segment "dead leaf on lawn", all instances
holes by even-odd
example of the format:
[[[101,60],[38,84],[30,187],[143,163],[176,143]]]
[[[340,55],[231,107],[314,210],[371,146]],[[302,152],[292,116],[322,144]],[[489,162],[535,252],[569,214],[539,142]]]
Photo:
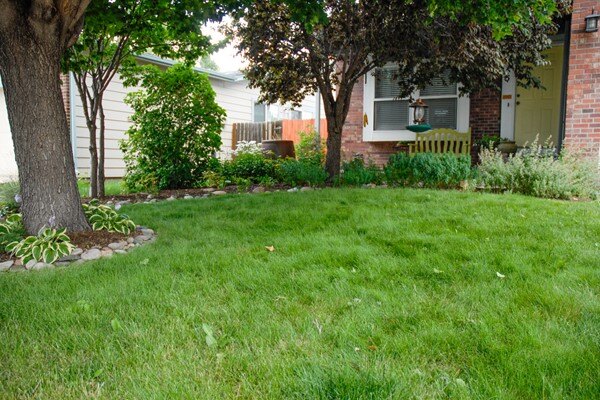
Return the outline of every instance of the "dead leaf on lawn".
[[[443,273],[444,272],[435,268],[433,270],[434,273],[439,274]]]
[[[368,349],[372,351],[375,351],[379,348],[375,345],[370,345],[369,344]]]
[[[506,276],[500,273],[501,272],[496,272],[497,277],[501,279],[504,279],[505,277]]]
[[[266,250],[270,251],[268,252],[273,252],[275,251],[275,247],[273,246],[265,246]]]

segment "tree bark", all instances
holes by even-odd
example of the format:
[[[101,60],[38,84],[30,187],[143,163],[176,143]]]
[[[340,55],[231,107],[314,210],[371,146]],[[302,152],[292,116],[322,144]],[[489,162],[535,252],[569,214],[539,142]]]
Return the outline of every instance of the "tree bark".
[[[327,116],[327,122],[328,134],[326,143],[327,143],[326,163],[325,167],[331,181],[340,174],[341,156],[341,142],[343,123],[342,125],[338,125],[334,116]]]
[[[99,103],[99,116],[100,120],[99,135],[99,152],[97,174],[97,197],[105,197],[105,131],[105,116],[102,102],[102,98],[100,98]]]
[[[66,27],[60,24],[61,18],[57,9],[44,3],[32,2],[31,10],[18,9],[22,6],[0,1],[4,15],[0,15],[0,74],[5,90],[6,101],[21,186],[23,223],[28,234],[37,234],[42,227],[64,227],[71,231],[79,231],[91,229],[83,211],[76,178],[69,130],[60,85],[60,59],[70,39],[66,39]]]

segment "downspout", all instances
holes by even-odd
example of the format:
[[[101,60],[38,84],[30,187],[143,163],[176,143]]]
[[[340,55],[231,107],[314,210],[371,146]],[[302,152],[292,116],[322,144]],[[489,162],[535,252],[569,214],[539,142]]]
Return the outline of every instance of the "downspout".
[[[563,58],[563,70],[561,86],[561,95],[560,118],[560,122],[558,140],[557,149],[559,153],[562,149],[566,126],[566,117],[567,95],[567,89],[569,69],[570,46],[571,38],[571,23],[572,19],[570,15],[565,21],[565,36]]]
[[[76,91],[73,73],[69,71],[69,106],[70,104],[69,111],[70,129],[71,143],[76,175],[78,173],[77,168],[77,162],[76,123],[75,100],[75,91]]]

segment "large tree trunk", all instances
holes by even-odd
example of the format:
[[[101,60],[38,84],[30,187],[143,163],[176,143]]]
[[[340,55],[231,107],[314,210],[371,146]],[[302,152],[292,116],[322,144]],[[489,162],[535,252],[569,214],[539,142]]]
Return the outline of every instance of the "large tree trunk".
[[[5,90],[6,101],[21,186],[23,223],[28,233],[35,234],[44,226],[64,227],[71,231],[80,231],[90,229],[82,209],[76,178],[68,125],[60,88],[60,60],[69,39],[65,39],[65,27],[60,24],[62,16],[55,16],[59,11],[46,3],[30,2],[30,9],[25,10],[18,7],[26,7],[21,3],[0,1],[0,74]]]
[[[331,181],[340,174],[341,156],[341,139],[343,124],[339,125],[334,116],[327,116],[327,127],[328,131],[327,142],[326,164],[325,167]]]

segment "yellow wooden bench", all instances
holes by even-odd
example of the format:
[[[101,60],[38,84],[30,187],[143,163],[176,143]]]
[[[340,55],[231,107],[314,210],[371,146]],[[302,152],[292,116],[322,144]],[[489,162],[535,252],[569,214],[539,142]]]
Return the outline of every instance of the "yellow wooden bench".
[[[409,145],[409,154],[429,152],[436,153],[453,153],[457,155],[469,155],[471,151],[471,132],[470,127],[467,132],[460,132],[446,128],[439,128],[420,133],[416,133],[416,142]]]

